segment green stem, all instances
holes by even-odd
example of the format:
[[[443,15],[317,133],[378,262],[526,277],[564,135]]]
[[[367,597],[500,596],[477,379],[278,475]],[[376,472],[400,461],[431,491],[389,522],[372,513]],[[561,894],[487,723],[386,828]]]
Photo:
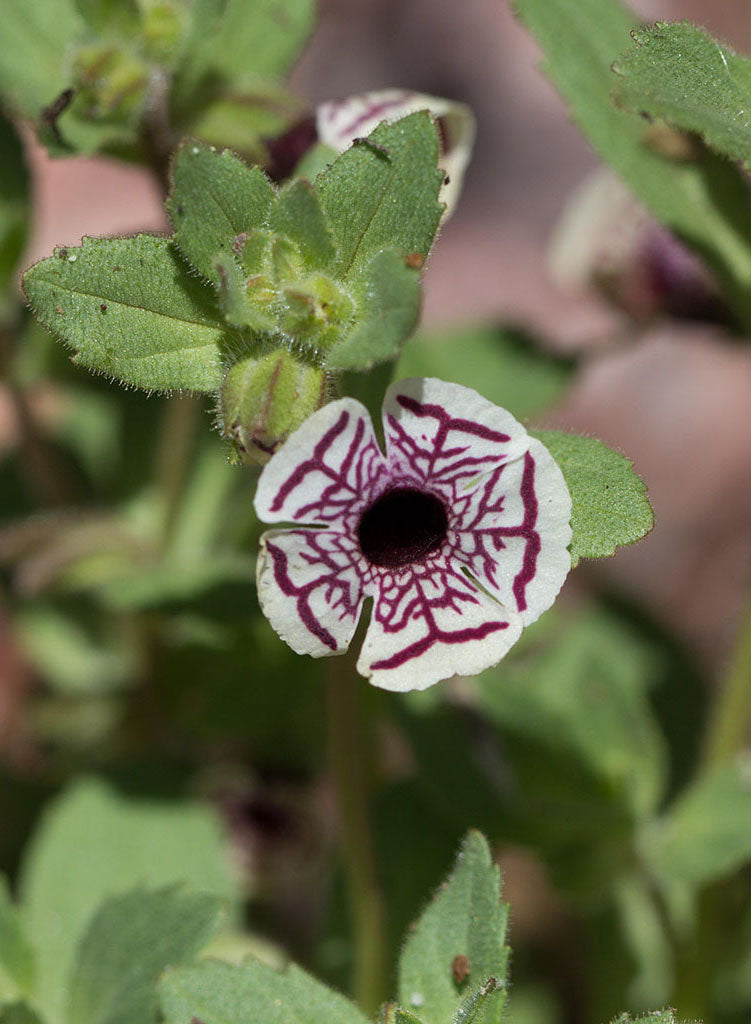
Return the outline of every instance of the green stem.
[[[160,542],[161,551],[165,551],[169,545],[180,508],[186,481],[190,468],[194,442],[200,420],[201,404],[197,397],[182,395],[168,399],[165,406],[159,445],[155,458],[154,477],[161,495],[163,509]]]
[[[742,749],[749,739],[749,729],[751,725],[751,599],[749,599],[744,610],[736,645],[731,657],[730,665],[720,690],[707,732],[703,757],[703,770],[710,770],[726,762]]]
[[[353,990],[355,998],[365,1013],[373,1016],[385,996],[385,936],[383,904],[377,877],[376,859],[367,808],[367,787],[362,737],[362,724],[358,696],[364,684],[354,672],[350,657],[330,658],[327,679],[327,698],[329,729],[330,764],[338,805],[340,837],[354,932],[354,967]]]

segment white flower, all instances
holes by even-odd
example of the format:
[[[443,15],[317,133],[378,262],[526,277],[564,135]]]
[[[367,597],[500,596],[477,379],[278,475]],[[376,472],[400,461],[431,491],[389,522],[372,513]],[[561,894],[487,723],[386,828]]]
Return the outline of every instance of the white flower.
[[[386,456],[379,449],[367,409],[353,398],[338,399],[316,412],[296,431],[263,469],[255,498],[255,509],[262,522],[298,524],[263,534],[258,566],[258,593],[262,609],[279,635],[297,652],[317,657],[345,652],[352,638],[366,597],[373,598],[372,616],[356,668],[376,685],[393,690],[423,689],[454,674],[473,675],[498,662],[518,639],[524,626],[536,620],[554,601],[569,570],[571,499],[562,474],[549,452],[508,413],[470,389],[434,379],[407,379],[389,387],[383,406]]]
[[[427,110],[436,118],[441,136],[441,155],[439,163],[446,176],[439,198],[446,204],[444,220],[451,214],[460,195],[464,174],[470,159],[475,135],[475,119],[468,105],[446,99],[400,89],[389,89],[360,94],[322,104],[316,109],[316,125],[318,140],[340,153],[350,147],[355,139],[368,136],[382,121],[393,122],[421,110]]]

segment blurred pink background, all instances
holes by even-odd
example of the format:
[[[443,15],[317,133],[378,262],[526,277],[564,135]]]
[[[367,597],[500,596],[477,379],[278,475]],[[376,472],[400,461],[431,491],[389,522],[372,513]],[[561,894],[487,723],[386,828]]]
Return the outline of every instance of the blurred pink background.
[[[544,260],[550,231],[567,196],[597,161],[569,120],[561,100],[537,68],[539,52],[500,0],[320,0],[321,23],[294,77],[294,86],[314,101],[395,84],[464,100],[473,106],[478,120],[478,141],[459,211],[444,229],[426,272],[425,318],[430,324],[485,319],[528,324],[557,347],[595,349],[568,402],[550,418],[550,423],[599,437],[630,455],[649,486],[658,522],[650,538],[612,559],[583,570],[626,588],[681,633],[707,667],[718,671],[729,650],[742,600],[751,578],[751,350],[713,330],[693,327],[655,330],[638,342],[615,345],[616,317],[593,297],[563,295],[550,282]],[[27,262],[48,254],[55,244],[76,244],[82,236],[166,228],[159,193],[145,173],[109,161],[76,159],[54,162],[34,151],[39,213]],[[640,0],[634,8],[646,20],[691,18],[743,51],[751,47],[751,11],[746,0]]]

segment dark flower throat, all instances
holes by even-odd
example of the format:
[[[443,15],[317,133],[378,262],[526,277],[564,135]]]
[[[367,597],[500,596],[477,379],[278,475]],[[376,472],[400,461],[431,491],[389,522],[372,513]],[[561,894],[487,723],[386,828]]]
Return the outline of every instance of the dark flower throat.
[[[391,568],[397,568],[421,560],[438,549],[445,539],[448,528],[448,517],[444,503],[433,495],[411,488],[395,488],[383,494],[364,512],[358,527],[358,538],[363,555],[374,565]]]

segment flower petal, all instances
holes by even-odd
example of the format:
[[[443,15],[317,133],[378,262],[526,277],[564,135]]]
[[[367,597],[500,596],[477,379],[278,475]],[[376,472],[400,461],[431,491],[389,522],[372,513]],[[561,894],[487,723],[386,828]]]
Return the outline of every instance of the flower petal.
[[[253,505],[260,520],[266,522],[323,523],[335,528],[353,530],[353,524],[345,522],[352,516],[355,506],[361,509],[363,496],[386,472],[386,465],[375,438],[369,414],[362,404],[351,398],[345,398],[329,404],[312,415],[289,438],[261,472]]]
[[[467,566],[480,583],[496,595],[503,605],[518,612],[524,625],[534,622],[554,601],[570,568],[571,500],[562,472],[546,448],[537,439],[529,438],[529,450],[520,458],[498,467],[484,477],[455,507],[456,515],[450,539],[456,558]]]
[[[257,590],[262,610],[278,634],[295,652],[319,657],[345,651],[352,639],[361,610],[363,598],[360,576],[354,566],[355,552],[346,535],[330,530],[298,530],[270,531],[262,536],[257,568]]]
[[[316,123],[319,140],[341,153],[350,146],[355,138],[367,136],[384,120],[392,122],[418,111],[427,109],[437,119],[440,126],[442,150],[440,166],[446,173],[446,180],[439,196],[446,205],[444,220],[450,215],[459,198],[465,171],[470,159],[475,137],[475,120],[471,109],[465,104],[434,96],[397,89],[386,89],[352,96],[320,105],[316,112]]]
[[[386,393],[383,408],[383,418],[388,460],[392,467],[398,465],[404,474],[432,485],[443,494],[450,508],[479,477],[523,455],[531,442],[526,430],[510,413],[488,401],[472,389],[431,378],[409,378],[392,385]]]
[[[382,588],[375,600],[372,617],[356,668],[374,684],[389,690],[405,691],[426,688],[441,680],[456,674],[473,675],[497,663],[518,639],[522,628],[521,618],[476,589],[465,577],[459,568],[437,559],[434,564],[404,573]]]

